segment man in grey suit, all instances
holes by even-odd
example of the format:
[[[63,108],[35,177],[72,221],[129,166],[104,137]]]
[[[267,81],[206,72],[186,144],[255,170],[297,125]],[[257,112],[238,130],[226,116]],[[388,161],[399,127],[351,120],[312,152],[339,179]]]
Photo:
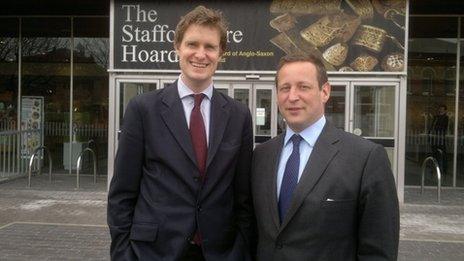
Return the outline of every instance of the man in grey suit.
[[[324,107],[330,95],[330,87],[324,67],[318,57],[295,55],[282,57],[276,74],[277,102],[279,109],[287,124],[286,131],[282,134],[256,148],[253,156],[252,167],[252,190],[259,235],[257,255],[258,260],[277,260],[396,260],[398,251],[399,229],[399,217],[398,202],[394,179],[386,152],[382,146],[338,129],[327,122],[324,116]]]

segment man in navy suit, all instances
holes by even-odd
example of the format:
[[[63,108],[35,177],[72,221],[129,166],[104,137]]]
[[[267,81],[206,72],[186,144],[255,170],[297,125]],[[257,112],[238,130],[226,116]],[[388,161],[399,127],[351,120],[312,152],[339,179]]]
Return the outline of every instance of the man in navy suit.
[[[220,12],[200,6],[183,16],[176,28],[174,45],[178,55],[181,74],[177,81],[163,89],[140,95],[129,102],[125,113],[115,163],[115,169],[108,196],[108,222],[112,239],[111,248],[111,260],[249,260],[253,249],[254,221],[250,184],[250,170],[253,142],[252,119],[247,107],[214,89],[212,79],[227,43],[225,22]]]

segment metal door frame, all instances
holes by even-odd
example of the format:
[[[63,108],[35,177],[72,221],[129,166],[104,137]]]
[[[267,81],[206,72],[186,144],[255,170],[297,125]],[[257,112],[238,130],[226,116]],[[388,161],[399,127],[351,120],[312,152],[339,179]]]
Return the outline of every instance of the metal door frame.
[[[142,74],[138,75],[130,74],[122,74],[110,73],[109,82],[109,98],[108,143],[108,189],[114,170],[114,159],[116,155],[118,145],[117,136],[117,128],[119,127],[120,109],[120,89],[122,83],[157,83],[157,89],[164,88],[164,84],[173,82],[178,79],[179,75],[154,75]],[[228,84],[228,95],[233,98],[234,94],[234,89],[249,89],[249,102],[248,107],[252,113],[253,127],[253,137],[255,137],[255,128],[254,124],[255,120],[254,106],[256,104],[254,100],[256,96],[255,87],[257,85],[259,89],[267,89],[272,90],[271,113],[271,137],[277,136],[277,106],[275,100],[276,98],[275,85],[273,78],[265,77],[261,80],[259,79],[253,80],[247,79],[242,76],[216,76],[212,78],[216,85]],[[237,88],[234,84],[245,85],[249,85],[249,88],[242,86]]]
[[[270,134],[271,138],[277,136],[277,111],[276,96],[275,83],[271,81],[247,80],[237,80],[233,79],[229,80],[227,78],[223,79],[214,80],[214,85],[221,86],[218,88],[224,89],[227,84],[228,94],[231,98],[234,98],[234,90],[239,89],[245,89],[249,90],[248,96],[249,102],[248,107],[250,110],[252,116],[253,126],[253,137],[257,136],[256,135],[256,129],[254,124],[256,119],[256,90],[271,90],[271,132]]]
[[[404,159],[402,158],[404,154],[404,140],[400,134],[404,131],[401,122],[404,122],[405,113],[400,111],[400,107],[404,108],[405,101],[400,98],[405,88],[404,79],[398,78],[337,78],[328,78],[331,85],[345,86],[345,131],[352,133],[354,128],[355,88],[357,86],[370,86],[374,87],[379,86],[390,86],[395,89],[394,100],[394,125],[395,123],[393,138],[394,142],[393,157],[393,162],[392,169],[398,189],[400,202],[403,200],[404,178]],[[372,140],[386,138],[391,138],[389,137],[375,137],[363,136],[364,138]]]
[[[252,84],[252,91],[253,91],[251,103],[252,103],[252,109],[250,109],[251,113],[252,113],[253,125],[253,132],[254,138],[256,135],[255,130],[256,110],[256,94],[257,90],[271,90],[271,124],[270,122],[271,128],[271,132],[270,134],[271,138],[277,136],[277,113],[276,92],[274,83],[259,82],[255,82],[253,83]]]
[[[119,127],[120,97],[120,89],[121,83],[156,83],[159,89],[163,83],[168,81],[172,81],[176,79],[176,77],[170,76],[137,75],[121,75],[110,73],[109,82],[109,87],[108,122],[108,163],[107,161],[108,179],[107,186],[109,190],[110,181],[113,175],[114,167],[114,159],[116,155],[118,145],[117,138],[117,128]]]
[[[328,79],[331,86],[345,86],[345,115],[344,130],[348,132],[350,124],[349,112],[350,110],[350,99],[351,101],[350,94],[351,94],[350,89],[350,81],[348,80],[333,79],[335,80]]]
[[[354,80],[350,82],[350,89],[349,87],[350,95],[350,99],[349,103],[350,107],[349,112],[349,127],[348,131],[353,133],[354,129],[355,89],[357,87],[363,86],[376,88],[377,86],[388,87],[394,88],[394,114],[393,143],[394,141],[393,150],[393,157],[392,168],[395,180],[398,184],[399,174],[398,169],[399,159],[398,155],[400,143],[399,142],[399,127],[400,123],[399,114],[399,110],[400,80],[396,79],[392,81],[376,80]],[[392,137],[377,137],[363,136],[363,137],[372,141],[378,139],[389,139]]]

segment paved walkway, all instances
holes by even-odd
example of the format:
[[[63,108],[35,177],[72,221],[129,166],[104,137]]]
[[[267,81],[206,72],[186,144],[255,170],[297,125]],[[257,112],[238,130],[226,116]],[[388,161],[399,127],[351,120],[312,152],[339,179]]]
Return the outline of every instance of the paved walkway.
[[[0,260],[109,260],[109,244],[110,240],[106,223],[106,181],[102,177],[96,185],[92,183],[92,177],[86,176],[81,179],[82,188],[78,190],[74,188],[75,184],[75,178],[65,175],[59,175],[54,178],[54,183],[49,184],[46,176],[34,177],[31,189],[26,188],[27,179],[20,179],[6,183],[0,184]],[[399,260],[464,260],[464,189],[456,190],[444,189],[442,193],[442,201],[440,205],[435,204],[435,190],[427,189],[421,197],[419,189],[408,188],[405,193],[406,204],[401,207],[401,226]]]

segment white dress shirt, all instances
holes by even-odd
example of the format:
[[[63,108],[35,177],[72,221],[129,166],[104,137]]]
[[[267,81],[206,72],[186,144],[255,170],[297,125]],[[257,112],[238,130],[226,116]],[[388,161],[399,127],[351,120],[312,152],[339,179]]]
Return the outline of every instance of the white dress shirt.
[[[293,148],[293,143],[289,140],[294,134],[298,134],[303,138],[299,145],[300,159],[298,178],[299,183],[303,171],[306,165],[311,154],[315,144],[326,122],[325,116],[322,116],[319,120],[299,133],[295,133],[292,129],[287,126],[284,140],[284,144],[280,158],[277,175],[277,198],[279,198],[281,185],[285,169],[286,164],[292,152]]]
[[[192,95],[195,94],[182,80],[182,76],[179,76],[177,87],[178,87],[178,93],[183,105],[184,111],[185,116],[187,124],[190,128],[190,117],[192,110],[194,106],[194,99]],[[211,104],[211,100],[213,93],[213,83],[211,83],[206,89],[201,92],[205,95],[202,101],[200,110],[202,115],[205,127],[207,144],[209,145],[209,132],[210,118]]]

